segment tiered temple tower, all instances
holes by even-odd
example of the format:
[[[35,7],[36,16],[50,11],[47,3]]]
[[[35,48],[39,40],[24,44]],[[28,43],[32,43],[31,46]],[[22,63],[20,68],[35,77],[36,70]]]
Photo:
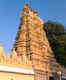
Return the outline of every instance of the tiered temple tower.
[[[8,53],[6,55],[3,49],[1,43],[0,46],[0,76],[1,74],[0,79],[5,80],[23,80],[21,79],[28,80],[60,80],[60,76],[59,78],[58,73],[60,73],[61,72],[64,76],[66,73],[65,69],[63,69],[56,61],[56,59],[55,59],[52,51],[47,38],[44,30],[43,29],[43,22],[38,15],[38,13],[31,8],[28,4],[25,4],[22,13],[21,11],[20,19],[20,23],[19,30],[17,34],[15,43],[12,49],[12,52],[10,56]]]
[[[23,55],[27,55],[25,56],[32,62],[33,70],[34,68],[36,73],[38,69],[38,71],[42,71],[41,70],[45,71],[45,75],[47,72],[50,72],[50,65],[49,67],[50,62],[50,58],[55,56],[53,56],[53,53],[49,45],[49,43],[44,30],[43,29],[43,20],[39,18],[41,17],[38,16],[38,13],[31,8],[28,4],[25,4],[22,12],[21,13],[20,18],[21,16],[20,21],[21,21],[20,24],[19,30],[16,37],[16,41],[14,45],[15,50],[17,53],[18,57],[22,57]]]

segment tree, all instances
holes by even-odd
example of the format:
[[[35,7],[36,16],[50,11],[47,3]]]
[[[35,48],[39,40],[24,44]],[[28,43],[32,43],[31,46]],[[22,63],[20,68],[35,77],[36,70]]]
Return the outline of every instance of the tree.
[[[62,65],[66,66],[66,33],[63,25],[62,24],[50,21],[49,21],[45,23],[43,29],[44,27],[44,29],[46,32],[49,42],[51,47],[54,52],[55,57],[57,61],[58,62]]]

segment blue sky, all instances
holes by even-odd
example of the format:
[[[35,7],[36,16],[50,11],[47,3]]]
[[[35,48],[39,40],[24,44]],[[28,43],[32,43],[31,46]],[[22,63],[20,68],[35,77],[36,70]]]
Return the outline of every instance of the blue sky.
[[[22,9],[25,1],[29,3],[30,5],[29,1],[31,0],[0,0],[0,42],[2,43],[2,47],[3,46],[6,53],[9,52],[10,54],[11,50],[11,49],[14,43],[16,34],[17,33],[20,22],[20,12]],[[38,11],[39,15],[44,21],[45,22],[49,20],[56,21],[60,22],[61,23],[65,26],[66,26],[66,0],[32,0],[31,5],[31,6],[34,10]]]

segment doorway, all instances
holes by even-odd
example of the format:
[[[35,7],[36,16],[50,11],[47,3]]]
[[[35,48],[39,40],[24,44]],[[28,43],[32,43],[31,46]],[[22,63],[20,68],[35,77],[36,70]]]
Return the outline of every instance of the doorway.
[[[49,80],[54,80],[54,77],[50,77]]]

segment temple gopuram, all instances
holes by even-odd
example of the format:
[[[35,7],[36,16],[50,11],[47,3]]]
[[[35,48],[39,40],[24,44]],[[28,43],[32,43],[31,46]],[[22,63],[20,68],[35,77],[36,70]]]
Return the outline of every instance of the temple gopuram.
[[[0,45],[0,80],[61,80],[63,76],[66,76],[66,69],[65,69],[60,66],[61,65],[57,63],[52,50],[49,43],[47,38],[46,35],[45,31],[43,29],[43,20],[39,17],[37,12],[32,9],[28,4],[24,4],[24,7],[20,15],[20,23],[18,31],[16,37],[15,42],[12,49],[11,55],[10,56],[7,52],[6,55],[1,44]]]

